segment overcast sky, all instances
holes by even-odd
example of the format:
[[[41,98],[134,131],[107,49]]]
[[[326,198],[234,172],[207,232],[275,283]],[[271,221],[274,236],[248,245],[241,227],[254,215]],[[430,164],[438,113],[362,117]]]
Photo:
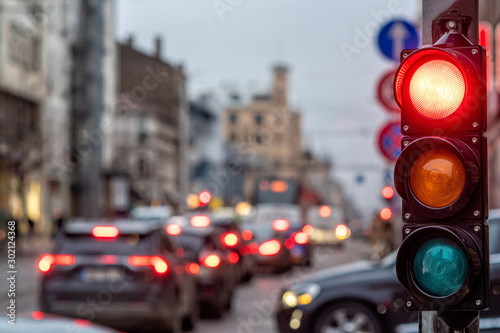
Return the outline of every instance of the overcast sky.
[[[208,0],[117,0],[117,35],[119,40],[123,40],[133,33],[137,47],[151,53],[155,36],[160,35],[164,38],[163,57],[178,63],[183,63],[188,73],[188,87],[191,98],[205,91],[220,92],[233,86],[245,93],[266,90],[270,82],[270,67],[277,61],[282,61],[290,66],[291,103],[303,113],[303,134],[305,146],[321,156],[331,157],[335,165],[335,174],[366,215],[383,206],[380,196],[386,166],[392,168],[378,153],[376,139],[379,128],[391,118],[376,101],[376,83],[385,72],[396,65],[385,59],[377,49],[375,36],[390,14],[391,18],[403,18],[413,22],[418,22],[421,1],[413,0]],[[365,177],[361,185],[354,181],[359,173]]]

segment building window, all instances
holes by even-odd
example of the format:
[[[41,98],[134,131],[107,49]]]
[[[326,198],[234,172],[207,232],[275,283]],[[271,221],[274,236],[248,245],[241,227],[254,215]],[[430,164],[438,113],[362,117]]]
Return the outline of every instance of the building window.
[[[255,138],[257,144],[260,144],[258,145],[262,144],[262,136],[259,134],[257,134]]]
[[[235,124],[237,121],[237,115],[235,113],[231,113],[233,114],[230,114],[230,122],[231,124]]]
[[[32,71],[37,71],[40,69],[41,55],[41,47],[40,38],[35,35],[35,33],[16,23],[12,23],[10,26],[10,32],[8,36],[9,52],[10,60],[22,66],[25,70]]]
[[[140,156],[138,163],[138,168],[139,174],[141,178],[148,178],[149,174],[148,166],[146,161],[145,158],[141,157]]]
[[[260,114],[255,115],[255,119],[254,117],[256,125],[262,125],[263,121],[263,116]]]
[[[231,133],[230,136],[230,141],[231,143],[235,143],[236,141],[236,135],[235,133]]]

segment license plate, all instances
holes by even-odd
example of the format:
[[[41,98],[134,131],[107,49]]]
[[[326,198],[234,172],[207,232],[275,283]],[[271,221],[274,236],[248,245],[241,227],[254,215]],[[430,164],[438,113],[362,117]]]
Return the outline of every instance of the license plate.
[[[82,270],[81,277],[82,281],[87,283],[94,282],[114,282],[123,280],[123,270],[118,268],[86,268]]]

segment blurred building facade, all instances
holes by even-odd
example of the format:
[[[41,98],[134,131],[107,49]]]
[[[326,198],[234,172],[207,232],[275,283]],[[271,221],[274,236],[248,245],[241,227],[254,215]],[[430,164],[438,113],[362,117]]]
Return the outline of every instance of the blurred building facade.
[[[134,48],[132,36],[125,44],[118,44],[119,57],[117,74],[119,79],[117,115],[114,119],[112,169],[123,170],[129,173],[133,205],[166,204],[177,207],[184,201],[189,173],[186,164],[185,148],[187,144],[186,132],[189,109],[185,91],[186,78],[182,66],[170,64],[161,58],[162,40],[156,38],[154,55],[148,55]]]
[[[227,169],[239,170],[233,176],[233,184],[229,187],[232,191],[231,195],[246,200],[250,200],[254,197],[257,182],[261,179],[272,178],[292,180],[300,184],[303,191],[312,198],[312,192],[317,198],[319,191],[327,196],[329,191],[324,185],[329,184],[330,166],[328,162],[316,158],[310,153],[305,151],[302,145],[301,115],[289,105],[288,79],[289,73],[287,66],[280,64],[273,67],[273,79],[271,88],[268,93],[254,95],[250,105],[238,105],[227,107],[223,118],[224,128],[224,140],[230,151]],[[239,189],[243,190],[242,194],[236,193]],[[319,201],[314,198],[310,201]]]
[[[76,205],[74,193],[79,181],[77,171],[85,166],[80,159],[75,159],[75,150],[92,150],[101,155],[100,147],[105,136],[101,127],[102,116],[106,109],[113,110],[115,96],[114,81],[114,66],[108,65],[115,62],[114,45],[114,0],[107,0],[91,4],[84,1],[12,1],[0,0],[0,213],[21,222],[21,229],[29,224],[23,224],[28,218],[34,222],[36,232],[50,232],[54,209],[62,209],[67,217],[72,214]],[[98,52],[100,66],[95,71],[102,84],[96,93],[104,103],[95,109],[96,117],[91,129],[75,126],[83,117],[75,112],[75,104],[81,104],[85,113],[90,113],[87,105],[78,96],[79,91],[87,91],[88,86],[93,86],[91,80],[76,82],[78,69],[87,65],[77,61],[82,47],[82,33],[89,18],[84,15],[91,15],[102,29],[92,31],[99,41]],[[98,159],[99,166],[93,171],[97,178],[102,176],[101,159]],[[90,140],[91,134],[98,141]],[[88,137],[82,142],[82,135]],[[87,49],[96,50],[88,45]]]

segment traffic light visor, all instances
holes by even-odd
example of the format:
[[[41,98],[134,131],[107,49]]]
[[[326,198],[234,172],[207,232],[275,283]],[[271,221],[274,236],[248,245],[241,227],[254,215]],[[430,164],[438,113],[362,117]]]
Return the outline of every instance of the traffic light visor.
[[[433,296],[448,296],[453,294],[459,290],[464,283],[468,269],[467,259],[465,253],[455,242],[448,239],[439,237],[431,239],[422,244],[417,250],[413,262],[413,270],[415,281],[420,288],[425,292]]]
[[[443,208],[455,202],[462,195],[466,181],[466,172],[461,159],[452,152],[444,149],[434,149],[422,153],[415,161],[411,167],[410,176],[410,181],[411,189],[416,198],[422,203],[430,207],[437,208]]]

